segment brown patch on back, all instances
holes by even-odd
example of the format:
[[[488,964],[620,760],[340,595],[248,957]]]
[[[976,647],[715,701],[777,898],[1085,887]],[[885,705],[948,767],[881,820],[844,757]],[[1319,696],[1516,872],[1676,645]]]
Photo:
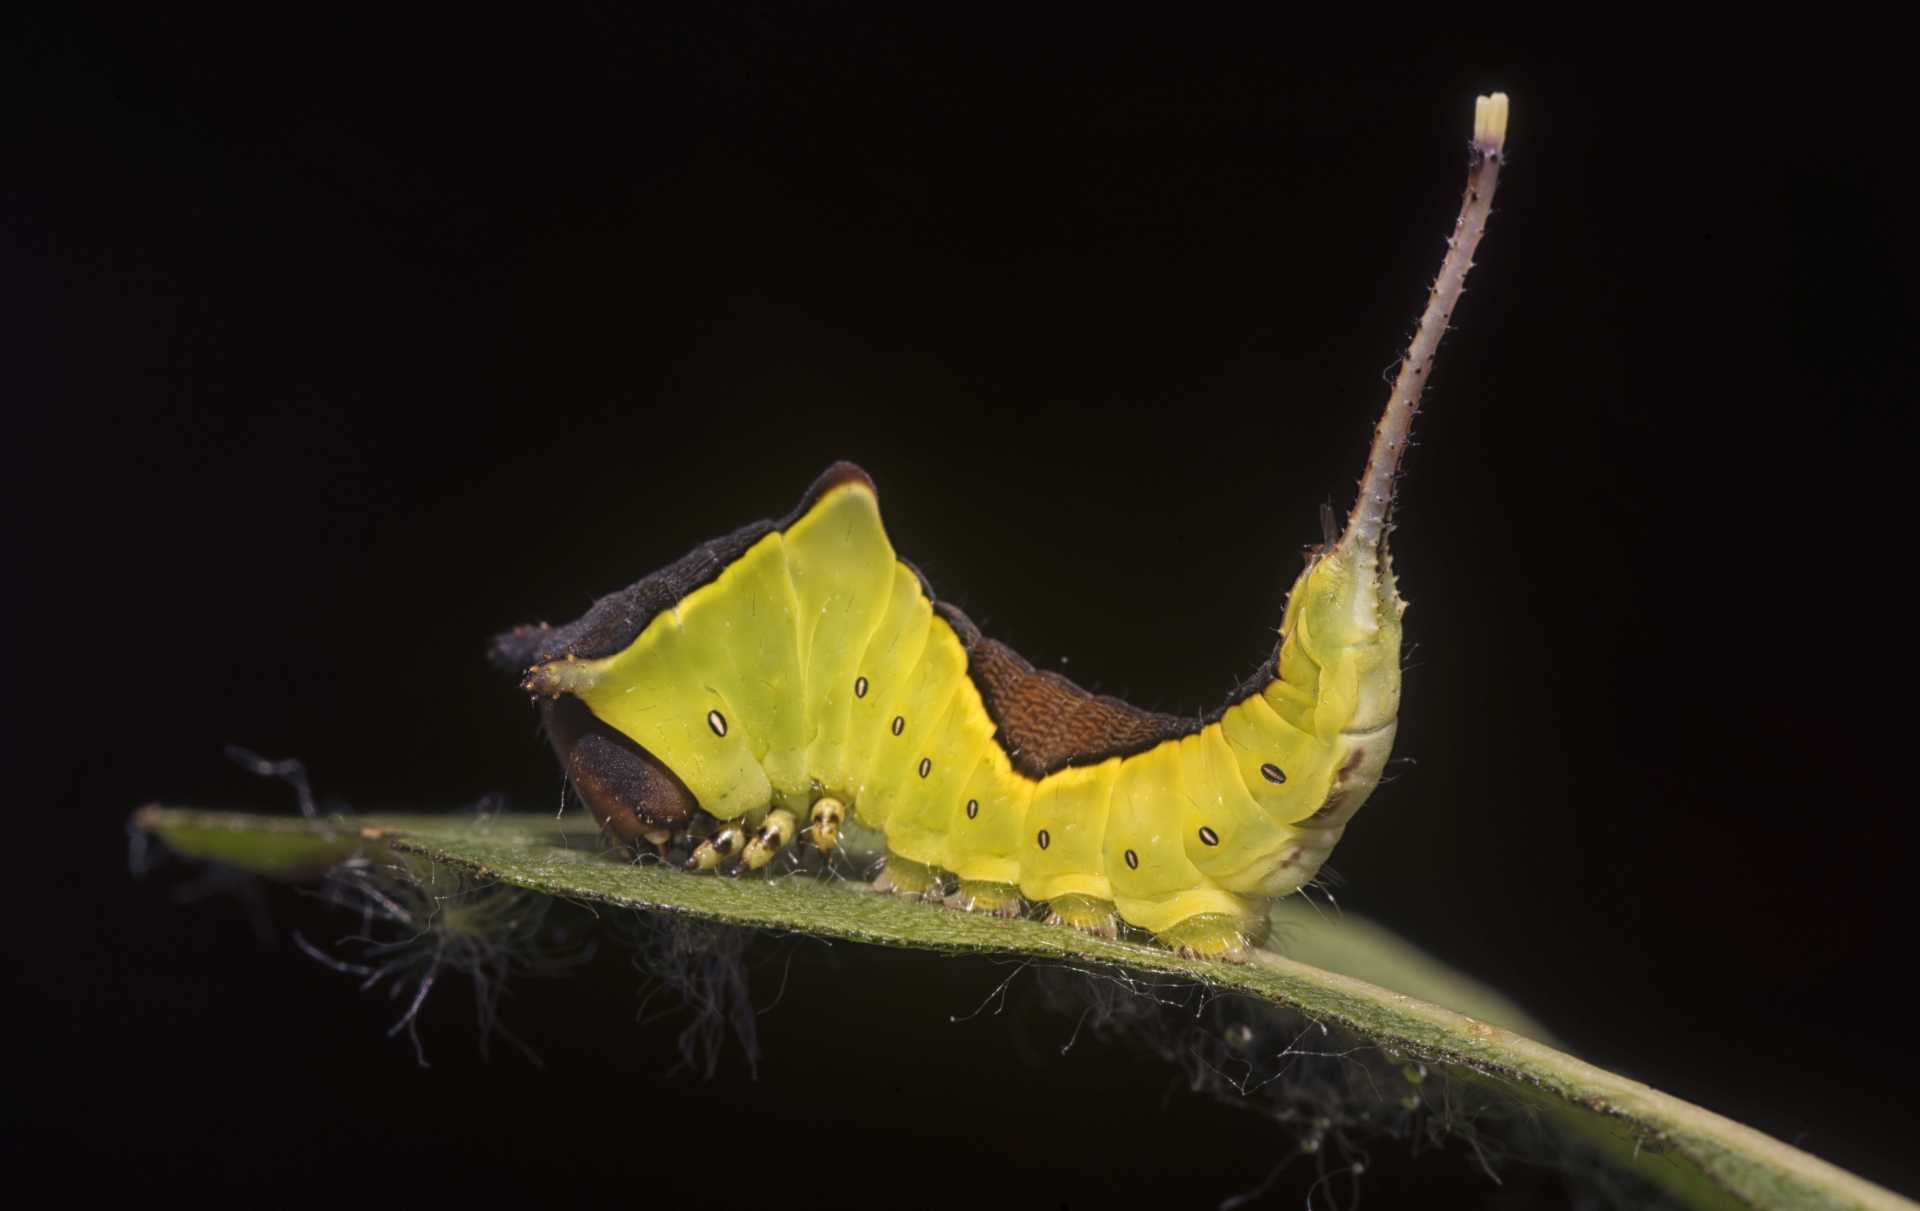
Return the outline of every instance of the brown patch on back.
[[[542,714],[549,739],[567,773],[571,785],[601,823],[622,842],[638,843],[655,829],[683,829],[691,820],[698,803],[685,784],[649,751],[593,716],[584,704],[569,696],[542,703]]]
[[[1055,672],[1039,670],[1005,644],[985,637],[963,612],[943,602],[936,608],[955,630],[967,652],[970,678],[979,690],[1016,771],[1035,779],[1069,765],[1137,752],[1197,730],[1195,720],[1142,710],[1117,698],[1092,693]]]

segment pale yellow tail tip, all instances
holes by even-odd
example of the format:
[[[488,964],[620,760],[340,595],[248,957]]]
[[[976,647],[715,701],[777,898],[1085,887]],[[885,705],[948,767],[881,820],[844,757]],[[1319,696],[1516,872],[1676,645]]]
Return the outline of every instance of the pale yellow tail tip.
[[[1509,111],[1509,99],[1506,93],[1498,93],[1477,97],[1473,140],[1477,146],[1487,153],[1497,153],[1503,150],[1506,134]]]

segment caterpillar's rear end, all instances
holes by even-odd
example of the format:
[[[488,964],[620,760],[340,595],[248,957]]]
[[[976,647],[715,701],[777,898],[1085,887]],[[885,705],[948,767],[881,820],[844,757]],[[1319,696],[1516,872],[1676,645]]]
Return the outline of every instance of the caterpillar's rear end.
[[[1207,720],[1158,715],[1081,689],[985,637],[892,552],[870,478],[849,463],[829,468],[786,519],[744,527],[604,600],[573,625],[522,628],[496,641],[496,661],[525,675],[571,783],[613,837],[642,851],[689,845],[694,869],[758,870],[795,843],[829,852],[854,816],[886,835],[886,887],[980,911],[1013,912],[1044,902],[1051,920],[1104,933],[1124,921],[1189,954],[1236,958],[1264,933],[1268,901],[1308,884],[1380,779],[1394,740],[1399,699],[1402,602],[1388,550],[1395,479],[1424,383],[1488,216],[1503,152],[1507,99],[1498,94],[1479,99],[1468,186],[1446,257],[1380,423],[1346,528],[1315,553],[1289,594],[1280,643],[1262,678]]]
[[[1400,701],[1402,620],[1406,608],[1393,573],[1389,537],[1398,470],[1432,363],[1487,221],[1503,158],[1509,101],[1498,93],[1477,99],[1467,187],[1442,267],[1376,431],[1355,503],[1341,534],[1316,552],[1290,592],[1271,679],[1259,696],[1284,722],[1321,740],[1306,776],[1314,789],[1310,809],[1303,812],[1297,800],[1269,814],[1290,833],[1290,840],[1231,883],[1231,889],[1274,898],[1296,892],[1316,876],[1350,821],[1378,784],[1392,750]],[[1229,956],[1262,929],[1264,913],[1252,905],[1245,920],[1194,921],[1183,930],[1185,949]],[[1295,775],[1263,766],[1268,777]]]

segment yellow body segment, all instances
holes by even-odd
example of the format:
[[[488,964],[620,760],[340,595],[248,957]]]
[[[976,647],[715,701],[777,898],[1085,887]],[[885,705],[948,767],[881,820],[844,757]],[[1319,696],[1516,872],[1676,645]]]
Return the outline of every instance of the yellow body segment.
[[[888,847],[896,853],[924,864],[952,870],[965,855],[969,838],[960,833],[949,846],[949,837],[956,831],[956,807],[965,803],[963,793],[984,751],[993,744],[993,725],[976,689],[964,675],[964,664],[945,712],[905,750],[913,769],[899,779],[905,788],[889,819]],[[943,620],[935,625],[952,633]]]
[[[869,825],[891,833],[890,823],[896,812],[914,812],[921,788],[936,763],[944,768],[951,760],[944,745],[959,736],[943,732],[940,725],[966,673],[966,655],[948,623],[936,617],[930,620],[926,641],[912,670],[888,680],[900,684],[900,690],[889,698],[884,711],[874,718],[879,725],[879,737],[869,750],[854,797],[854,808]]]
[[[1291,892],[1310,879],[1379,774],[1388,751],[1398,690],[1398,609],[1356,589],[1369,577],[1332,554],[1317,559],[1294,587],[1272,681],[1187,734],[1137,751],[1030,777],[1016,769],[968,667],[967,649],[888,542],[870,486],[849,481],[833,487],[787,529],[759,539],[713,580],[656,617],[624,651],[600,660],[554,662],[547,679],[659,758],[715,817],[758,821],[773,807],[805,817],[815,800],[832,797],[885,837],[894,858],[970,881],[1014,887],[1032,902],[1072,897],[1112,903],[1126,922],[1161,934],[1202,918],[1255,923],[1267,896]]]
[[[1038,781],[1026,815],[1027,834],[1021,846],[1022,873],[1018,886],[1029,899],[1045,901],[1066,895],[1081,895],[1100,900],[1112,900],[1112,890],[1105,870],[1104,843],[1111,796],[1123,759],[1113,757],[1096,765],[1068,767]]]
[[[866,646],[855,677],[855,698],[850,707],[846,735],[840,739],[838,754],[828,753],[819,770],[822,785],[844,800],[854,804],[886,741],[893,740],[892,721],[896,716],[895,704],[903,699],[906,679],[919,662],[930,634],[933,615],[931,606],[911,570],[896,562],[892,567],[888,609]],[[883,828],[877,801],[870,804],[875,814],[861,813],[871,827]]]
[[[1218,723],[1179,741],[1182,784],[1180,841],[1188,861],[1213,885],[1234,893],[1255,891],[1264,873],[1261,863],[1269,861],[1292,839],[1293,832],[1266,813],[1248,792],[1238,763]]]
[[[844,770],[844,753],[859,667],[893,600],[897,562],[869,493],[842,491],[831,493],[784,533],[783,537],[798,615],[798,629],[806,661],[806,691],[802,696],[807,744],[803,768],[824,784],[837,785]]]
[[[1188,813],[1178,807],[1185,800],[1183,740],[1165,742],[1122,762],[1113,789],[1103,855],[1117,909],[1127,922],[1158,933],[1195,916],[1220,915],[1249,921],[1258,909],[1254,902],[1226,891],[1205,876],[1187,854],[1182,834]]]
[[[775,533],[754,544],[710,586],[689,596],[677,611],[688,643],[700,652],[735,710],[730,726],[743,730],[774,794],[780,806],[810,805],[810,781],[805,767],[807,741],[805,712],[792,708],[805,697],[804,654],[798,649],[797,606],[782,535]]]
[[[1325,790],[1330,737],[1325,739],[1303,732],[1288,724],[1268,704],[1263,694],[1256,694],[1225,709],[1218,724],[1241,782],[1252,799],[1269,818],[1285,824],[1312,814]]]
[[[1004,750],[996,743],[989,743],[981,752],[961,791],[953,797],[947,834],[949,839],[945,858],[940,863],[961,878],[1019,885],[1021,875],[1020,849],[1027,838],[1027,817],[1037,783],[1017,773]]]

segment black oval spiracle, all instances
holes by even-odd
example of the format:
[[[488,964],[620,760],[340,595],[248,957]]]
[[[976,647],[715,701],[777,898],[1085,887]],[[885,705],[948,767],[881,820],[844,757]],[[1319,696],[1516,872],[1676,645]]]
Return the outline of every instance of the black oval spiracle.
[[[929,776],[932,766],[931,757],[923,757],[918,766],[918,774],[920,778],[924,780]]]
[[[894,736],[900,736],[904,729],[905,722],[903,716],[897,716],[892,720],[891,727],[891,731]]]
[[[1048,848],[1050,844],[1050,835],[1047,829],[1040,829],[1037,835],[1037,843],[1040,849],[1044,850]]]
[[[1133,849],[1129,849],[1124,852],[1124,857],[1127,865],[1130,869],[1137,870],[1139,866],[1139,859],[1137,854]]]
[[[1198,831],[1199,840],[1205,845],[1210,847],[1219,845],[1220,839],[1216,831],[1209,827],[1201,826]]]
[[[854,691],[856,698],[865,698],[869,687],[868,679],[864,676],[857,676],[854,685]]]
[[[969,820],[976,819],[979,812],[979,804],[977,799],[971,799],[967,802],[966,809],[966,814]]]
[[[1278,766],[1272,763],[1264,763],[1261,767],[1261,773],[1265,779],[1276,785],[1286,783],[1286,775]]]
[[[719,737],[725,737],[728,732],[728,725],[726,719],[716,708],[708,712],[707,721],[711,730]]]

